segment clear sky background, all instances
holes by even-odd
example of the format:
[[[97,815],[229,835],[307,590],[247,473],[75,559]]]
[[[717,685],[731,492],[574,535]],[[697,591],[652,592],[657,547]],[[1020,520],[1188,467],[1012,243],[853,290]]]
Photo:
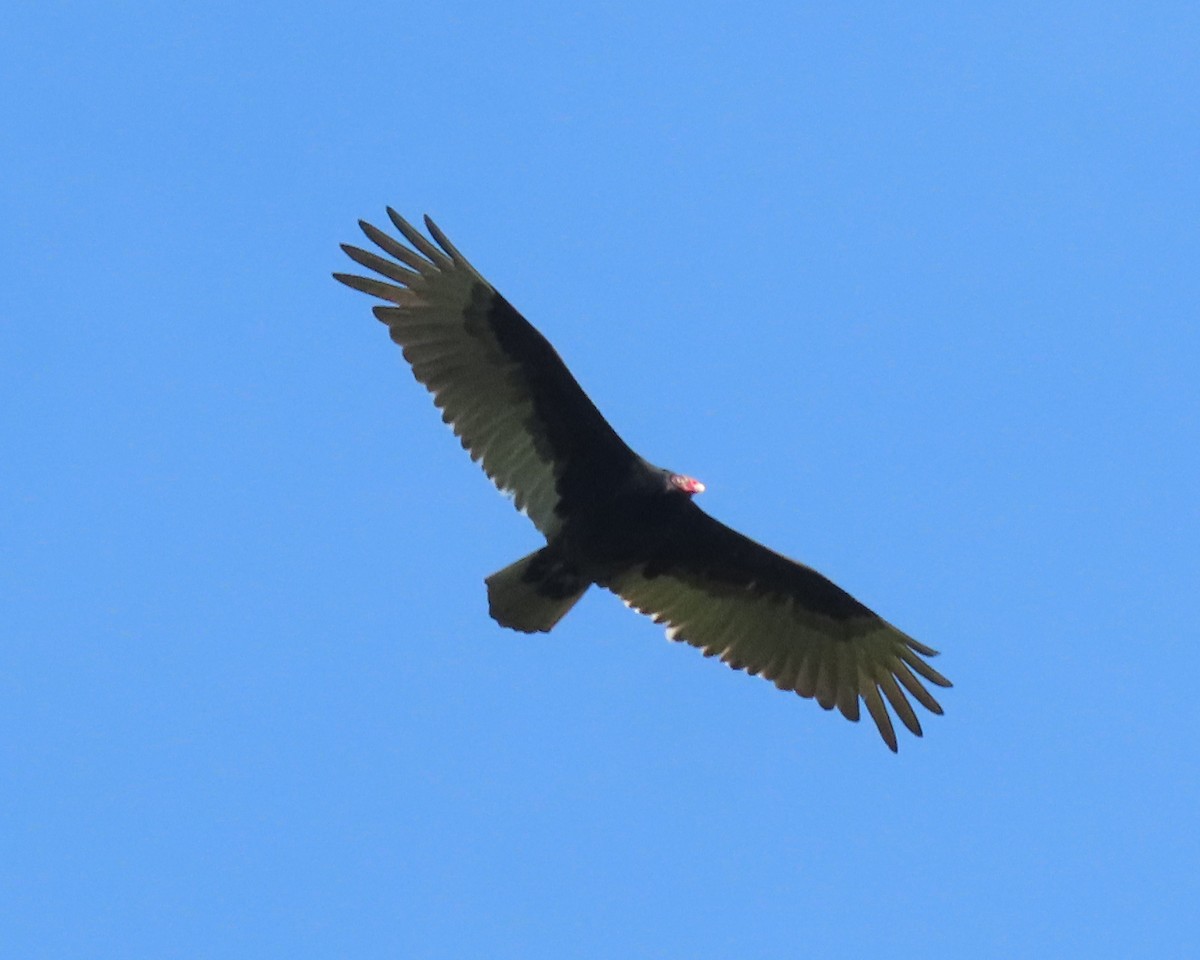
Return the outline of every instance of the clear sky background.
[[[1198,935],[1200,471],[1200,14],[1194,3],[796,4],[45,4],[8,10],[0,37],[0,245],[0,954],[24,958],[612,958],[1193,956]],[[362,297],[330,280],[359,217],[382,221],[385,203],[413,218],[428,211],[492,282],[550,337],[615,427],[646,457],[707,481],[706,510],[827,574],[942,655],[946,713],[891,755],[872,731],[702,658],[597,590],[549,637],[516,636],[488,619],[482,578],[540,543],[455,444]]]

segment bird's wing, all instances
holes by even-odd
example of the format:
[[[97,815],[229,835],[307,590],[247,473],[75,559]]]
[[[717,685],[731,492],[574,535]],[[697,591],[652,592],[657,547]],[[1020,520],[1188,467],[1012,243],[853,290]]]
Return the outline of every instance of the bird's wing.
[[[343,251],[379,277],[333,274],[338,281],[389,303],[374,307],[374,316],[387,325],[418,380],[433,394],[434,401],[468,453],[548,538],[562,526],[562,502],[590,483],[603,482],[605,473],[625,470],[635,457],[588,398],[548,341],[471,266],[427,216],[424,221],[436,245],[389,208],[388,215],[410,246],[360,220],[362,231],[387,257],[346,244]]]
[[[949,688],[950,682],[921,658],[935,656],[937,652],[899,631],[819,573],[778,554],[731,529],[692,505],[655,555],[604,584],[630,606],[667,626],[667,637],[699,648],[707,656],[717,656],[730,666],[773,681],[777,687],[814,699],[827,711],[836,706],[845,717],[857,722],[861,699],[890,749],[897,751],[897,740],[885,701],[911,732],[921,736],[921,725],[905,692],[935,715],[944,712],[922,681]]]

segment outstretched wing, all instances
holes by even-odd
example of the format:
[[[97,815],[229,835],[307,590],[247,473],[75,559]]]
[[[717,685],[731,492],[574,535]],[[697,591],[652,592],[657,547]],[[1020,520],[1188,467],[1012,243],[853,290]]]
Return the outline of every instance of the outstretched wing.
[[[427,216],[424,221],[436,246],[389,207],[387,215],[412,248],[362,220],[361,230],[387,257],[346,244],[342,248],[353,260],[383,278],[334,273],[337,280],[389,303],[373,308],[375,316],[387,325],[418,380],[433,394],[434,401],[468,453],[548,538],[557,532],[571,500],[586,496],[588,485],[610,481],[633,463],[636,458],[591,402],[548,341],[530,324],[471,266]]]
[[[936,656],[936,652],[895,628],[816,571],[790,560],[745,537],[690,504],[674,532],[655,555],[605,584],[630,606],[667,625],[667,637],[699,648],[707,656],[717,656],[731,667],[764,676],[779,687],[816,700],[827,711],[836,706],[847,719],[858,721],[861,699],[890,749],[897,751],[897,741],[885,701],[910,731],[920,737],[921,725],[905,692],[935,715],[944,712],[922,681],[949,688],[950,682],[921,658]]]

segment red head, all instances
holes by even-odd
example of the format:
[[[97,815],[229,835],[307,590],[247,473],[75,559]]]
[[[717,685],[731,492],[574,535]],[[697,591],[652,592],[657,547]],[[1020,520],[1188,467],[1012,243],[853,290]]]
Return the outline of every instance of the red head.
[[[690,496],[704,492],[706,488],[704,483],[696,479],[680,474],[671,474],[669,478],[669,483],[676,489]]]

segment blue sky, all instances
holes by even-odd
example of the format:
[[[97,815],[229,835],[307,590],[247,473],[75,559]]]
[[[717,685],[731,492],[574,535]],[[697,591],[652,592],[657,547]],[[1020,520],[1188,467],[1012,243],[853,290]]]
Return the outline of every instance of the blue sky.
[[[1197,937],[1198,654],[1200,353],[1200,14],[1183,3],[903,4],[308,5],[37,4],[9,12],[0,42],[1,157],[0,504],[0,938],[9,957],[373,957],[1189,956]],[[825,573],[942,655],[946,712],[892,756],[873,733],[664,641],[661,629],[595,591],[547,638],[502,632],[487,616],[482,579],[539,542],[458,448],[361,297],[331,281],[359,217],[381,221],[385,204],[433,216],[476,266],[551,339],[618,431],[646,457],[707,481],[706,510]]]

